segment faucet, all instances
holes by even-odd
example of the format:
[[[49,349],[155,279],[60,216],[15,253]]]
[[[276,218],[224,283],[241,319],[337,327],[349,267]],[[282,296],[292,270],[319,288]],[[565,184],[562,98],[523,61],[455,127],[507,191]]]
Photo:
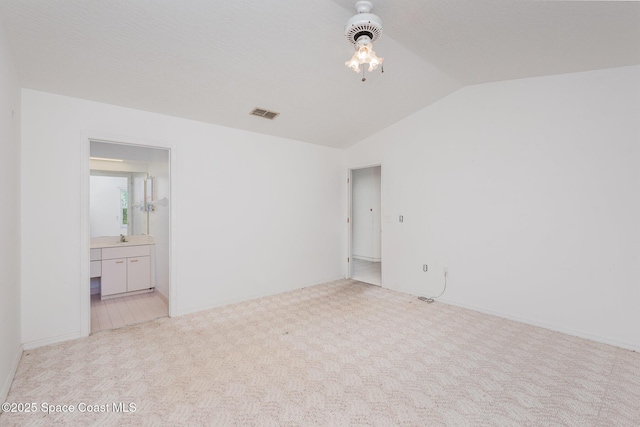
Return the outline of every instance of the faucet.
[[[127,237],[122,234],[120,234],[120,242],[122,243],[127,242],[126,238]]]

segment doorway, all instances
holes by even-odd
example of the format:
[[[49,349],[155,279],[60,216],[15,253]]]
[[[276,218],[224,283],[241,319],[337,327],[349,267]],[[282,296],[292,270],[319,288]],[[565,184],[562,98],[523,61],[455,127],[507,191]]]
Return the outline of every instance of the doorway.
[[[377,165],[363,168],[351,169],[349,173],[350,215],[349,220],[349,258],[348,277],[363,282],[379,286],[382,286],[382,251],[381,166]]]
[[[169,149],[89,139],[89,205],[88,214],[90,245],[89,316],[89,332],[94,333],[103,330],[144,322],[169,315],[170,289],[171,182]]]

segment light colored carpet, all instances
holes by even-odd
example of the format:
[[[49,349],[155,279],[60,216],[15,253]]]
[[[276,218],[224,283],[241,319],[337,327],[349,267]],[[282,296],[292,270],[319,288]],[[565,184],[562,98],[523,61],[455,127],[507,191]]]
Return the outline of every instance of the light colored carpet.
[[[343,280],[173,319],[167,318],[92,335],[87,338],[24,352],[7,401],[74,405],[76,412],[69,414],[1,414],[0,426],[107,425],[370,426],[640,426],[640,354],[440,303],[427,304],[411,296],[352,281]],[[78,413],[78,404],[109,405],[108,413]],[[136,413],[114,413],[113,402],[136,403]]]

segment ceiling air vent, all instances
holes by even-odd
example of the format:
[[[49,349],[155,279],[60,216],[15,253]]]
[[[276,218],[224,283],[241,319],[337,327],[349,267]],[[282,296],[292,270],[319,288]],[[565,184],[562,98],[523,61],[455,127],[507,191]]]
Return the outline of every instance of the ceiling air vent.
[[[254,108],[250,113],[250,115],[261,117],[272,120],[276,118],[280,113],[267,110],[258,108]]]

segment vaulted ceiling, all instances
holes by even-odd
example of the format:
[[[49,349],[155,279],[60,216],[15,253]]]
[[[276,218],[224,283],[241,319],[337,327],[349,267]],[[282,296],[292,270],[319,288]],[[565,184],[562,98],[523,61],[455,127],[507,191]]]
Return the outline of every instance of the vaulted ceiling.
[[[249,0],[0,0],[0,17],[7,31],[23,87],[76,97],[336,147],[348,147],[466,85],[496,81],[640,64],[640,2],[602,1],[426,0],[373,0],[373,12],[383,19],[384,33],[374,50],[385,59],[385,73],[374,72],[364,81],[343,65],[354,51],[343,35],[345,21],[355,13],[355,0],[279,1]],[[255,106],[282,113],[272,121],[248,115]]]

